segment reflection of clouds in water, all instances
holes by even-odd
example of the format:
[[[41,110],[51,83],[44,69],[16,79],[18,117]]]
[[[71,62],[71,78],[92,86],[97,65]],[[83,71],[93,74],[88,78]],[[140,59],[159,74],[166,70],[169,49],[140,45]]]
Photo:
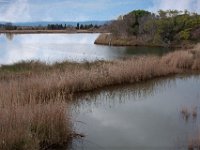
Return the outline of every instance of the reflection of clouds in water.
[[[177,138],[180,137],[181,143],[187,143],[187,135],[193,132],[195,124],[188,125],[183,123],[178,110],[182,104],[183,105],[200,104],[196,97],[200,93],[199,88],[200,80],[200,76],[185,76],[179,77],[172,77],[152,80],[138,84],[105,90],[102,90],[93,95],[90,100],[88,95],[86,100],[81,101],[75,108],[75,120],[86,123],[84,125],[76,123],[75,126],[76,130],[87,135],[84,141],[81,145],[86,149],[95,149],[96,145],[86,142],[90,141],[105,148],[112,147],[115,149],[122,149],[126,147],[133,149],[137,147],[140,149],[150,148],[151,149],[177,149]]]
[[[51,63],[57,61],[67,60],[76,61],[85,61],[104,60],[108,60],[117,58],[121,57],[125,57],[129,55],[141,55],[156,54],[154,55],[160,54],[160,50],[162,53],[166,53],[167,51],[161,49],[157,50],[153,49],[152,53],[149,49],[143,48],[139,49],[135,47],[114,47],[98,45],[93,44],[95,40],[100,34],[24,34],[12,35],[8,34],[6,35],[0,35],[0,64],[7,64],[23,60],[38,60],[47,62]]]
[[[20,42],[20,41],[24,43],[22,44],[63,44],[61,43],[70,44],[93,44],[95,40],[99,35],[100,34],[20,34],[15,36],[13,40],[14,41]]]
[[[90,110],[95,107],[98,108],[107,108],[109,109],[114,107],[114,108],[127,103],[130,102],[135,102],[135,104],[138,100],[140,102],[156,95],[162,92],[167,88],[173,87],[174,89],[176,86],[176,81],[177,81],[175,77],[170,77],[172,78],[167,77],[169,78],[155,79],[144,82],[135,83],[131,85],[121,86],[111,87],[106,90],[101,90],[85,94],[81,96],[78,96],[77,101],[75,104],[75,111],[78,111],[87,108]]]
[[[113,55],[107,47],[99,46],[93,44],[95,40],[99,34],[28,34],[26,35],[16,35],[11,41],[10,39],[4,40],[2,36],[0,37],[0,41],[2,44],[0,52],[1,56],[0,57],[0,64],[7,64],[23,60],[27,60],[34,59],[43,61],[52,62],[59,61],[67,59],[77,61],[92,60],[101,59],[105,59],[109,58],[109,55]]]

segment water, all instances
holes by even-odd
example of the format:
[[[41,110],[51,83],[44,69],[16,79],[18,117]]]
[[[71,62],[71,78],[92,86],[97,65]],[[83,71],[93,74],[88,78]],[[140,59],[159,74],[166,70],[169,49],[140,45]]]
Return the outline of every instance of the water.
[[[160,149],[168,150],[187,149],[188,140],[197,136],[198,130],[200,123],[199,117],[200,115],[200,76],[177,76],[175,77],[165,78],[153,80],[136,84],[117,87],[112,87],[86,94],[74,103],[72,107],[72,114],[74,125],[74,129],[79,133],[83,133],[85,138],[72,141],[73,149],[94,150],[117,150],[140,149],[138,150],[151,149],[153,150]],[[137,55],[162,55],[170,51],[169,49],[159,48],[133,47],[114,47],[95,45],[93,43],[99,34],[24,34],[16,35],[9,34],[5,35],[0,35],[0,64],[9,64],[24,60],[37,60],[51,62],[66,60],[81,61],[92,61],[102,59],[109,60],[121,57],[125,57]],[[197,106],[197,118],[193,118],[191,114],[187,121],[180,112],[186,105],[190,112]]]
[[[100,35],[98,34],[15,34],[17,35],[9,34],[0,34],[0,64],[11,64],[19,61],[26,60],[37,60],[44,61],[50,63],[58,61],[66,60],[75,61],[87,61],[102,60],[107,60],[134,55],[141,55],[146,54],[161,55],[170,51],[169,49],[163,48],[156,48],[134,47],[115,47],[96,45],[94,43],[95,39]]]
[[[132,85],[109,88],[85,95],[73,105],[73,115],[74,127],[77,132],[85,134],[85,138],[73,141],[73,149],[90,150],[148,150],[150,149],[155,150],[168,150],[187,149],[187,145],[190,139],[195,138],[197,135],[200,122],[199,118],[200,116],[200,76],[178,76],[174,77],[157,79]],[[197,106],[197,118],[193,118],[191,114],[187,121],[181,113],[182,108],[187,107],[190,112]]]

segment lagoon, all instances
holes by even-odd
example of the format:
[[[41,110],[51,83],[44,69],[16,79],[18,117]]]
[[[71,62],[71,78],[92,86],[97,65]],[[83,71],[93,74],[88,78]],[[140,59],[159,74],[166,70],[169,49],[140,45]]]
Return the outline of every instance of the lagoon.
[[[73,111],[74,125],[77,132],[87,135],[84,139],[74,140],[73,149],[94,150],[114,150],[123,149],[127,150],[131,149],[144,150],[155,150],[159,149],[166,150],[175,150],[179,149],[183,150],[187,150],[190,140],[197,138],[199,133],[200,97],[200,76],[192,75],[177,75],[179,76],[168,77],[152,80],[131,85],[111,87],[88,94],[84,96],[74,104]],[[181,111],[186,106],[190,112],[196,107],[197,111],[197,118],[193,117],[191,113],[189,118],[185,119]]]
[[[109,60],[126,57],[140,55],[162,55],[172,50],[166,48],[130,47],[119,47],[96,45],[94,43],[95,39],[100,35],[98,34],[86,34],[82,33],[80,34],[0,34],[0,64],[10,64],[15,63],[21,61],[34,60],[38,60],[43,62],[52,63],[61,61],[65,60],[81,62],[86,61],[105,60]]]

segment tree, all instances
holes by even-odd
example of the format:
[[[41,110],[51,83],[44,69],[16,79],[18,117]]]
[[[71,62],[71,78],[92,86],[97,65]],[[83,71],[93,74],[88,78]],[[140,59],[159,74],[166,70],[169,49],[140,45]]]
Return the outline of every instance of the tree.
[[[147,11],[143,10],[135,10],[130,13],[131,14],[132,14],[138,17],[142,17],[148,15],[152,14],[151,13]]]
[[[84,29],[83,23],[82,25],[81,23],[80,29]]]
[[[76,29],[80,29],[80,26],[78,22],[77,25]]]
[[[173,17],[174,17],[178,16],[179,12],[178,10],[168,10],[167,13],[168,11],[168,16]]]
[[[162,10],[160,10],[158,11],[160,18],[167,18],[167,12]]]
[[[184,40],[188,40],[190,36],[189,30],[184,30],[179,33],[181,39]]]
[[[8,30],[16,30],[17,28],[17,26],[15,26],[11,23],[6,23],[5,25],[5,29]]]
[[[139,10],[135,10],[130,13],[126,15],[124,15],[123,20],[118,20],[114,21],[109,25],[109,29],[111,33],[115,36],[120,36],[118,37],[125,38],[135,36],[136,38],[138,37],[145,40],[150,43],[166,45],[171,44],[169,43],[178,41],[177,42],[181,40],[197,40],[199,36],[193,36],[195,29],[198,29],[200,26],[200,15],[198,14],[194,14],[190,13],[186,10],[184,14],[183,12],[176,10],[169,10],[165,11],[161,10],[158,11],[159,15],[158,17],[154,14],[145,11]],[[192,39],[192,37],[196,37],[194,38]]]

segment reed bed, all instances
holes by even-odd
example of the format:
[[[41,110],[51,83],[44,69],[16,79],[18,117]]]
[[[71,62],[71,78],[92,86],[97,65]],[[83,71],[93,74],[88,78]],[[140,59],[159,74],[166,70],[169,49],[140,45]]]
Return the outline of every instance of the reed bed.
[[[17,149],[23,150],[28,149],[43,149],[49,146],[55,145],[58,146],[69,143],[72,137],[72,131],[69,114],[67,107],[67,101],[73,100],[73,95],[79,92],[91,91],[95,89],[105,87],[105,86],[143,81],[158,77],[166,76],[187,71],[198,71],[200,68],[200,56],[199,58],[200,45],[193,50],[173,52],[162,57],[150,56],[145,56],[135,57],[110,61],[102,61],[79,63],[67,62],[57,63],[50,65],[36,61],[22,62],[11,65],[4,65],[0,67],[0,139],[0,149],[4,150]]]
[[[8,106],[1,108],[0,113],[1,122],[0,123],[0,149],[4,150],[23,150],[28,149],[32,150],[39,149],[45,149],[49,147],[56,146],[63,146],[67,144],[70,140],[71,132],[69,119],[67,118],[65,104],[63,103],[57,102],[55,103],[42,104],[32,105],[28,104],[23,106],[18,105],[12,106]]]

